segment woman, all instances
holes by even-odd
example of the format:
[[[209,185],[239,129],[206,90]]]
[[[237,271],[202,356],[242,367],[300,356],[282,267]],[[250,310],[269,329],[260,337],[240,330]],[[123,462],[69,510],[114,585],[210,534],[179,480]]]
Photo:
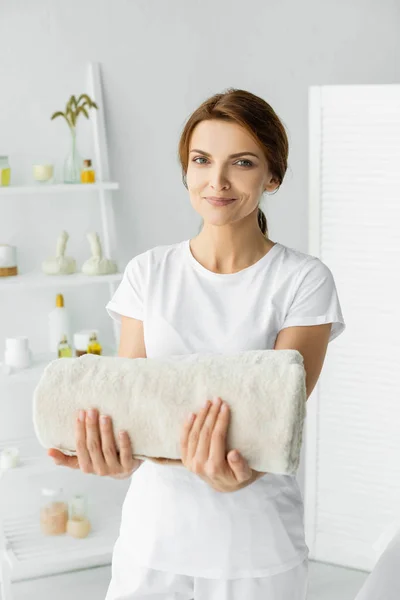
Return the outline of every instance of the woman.
[[[257,349],[297,349],[305,359],[307,398],[313,390],[322,369],[328,342],[337,337],[345,327],[333,277],[328,267],[317,258],[269,240],[265,216],[259,207],[262,194],[278,190],[287,169],[288,142],[285,130],[274,110],[262,99],[246,91],[232,89],[207,99],[189,118],[180,137],[179,154],[185,184],[194,210],[203,217],[203,225],[197,237],[174,244],[154,247],[134,257],[127,265],[122,281],[106,308],[110,316],[121,323],[119,356],[135,358],[202,352],[224,353]],[[307,591],[308,549],[304,540],[303,501],[295,476],[261,473],[251,469],[241,454],[226,450],[226,435],[229,425],[229,405],[224,410],[222,398],[214,401],[181,427],[181,461],[133,461],[131,439],[121,438],[121,454],[117,458],[110,420],[99,427],[96,412],[93,421],[77,421],[78,458],[61,458],[64,462],[88,472],[125,478],[134,473],[123,507],[120,534],[114,548],[111,580],[106,600],[160,599],[201,600],[305,600]]]

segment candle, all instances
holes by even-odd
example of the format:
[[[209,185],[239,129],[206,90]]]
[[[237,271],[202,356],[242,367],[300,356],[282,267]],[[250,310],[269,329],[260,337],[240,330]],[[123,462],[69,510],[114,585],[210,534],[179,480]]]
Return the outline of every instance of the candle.
[[[0,469],[8,469],[13,468],[17,466],[19,462],[19,452],[18,448],[14,447],[6,448],[2,451],[0,457]]]
[[[53,176],[53,165],[49,164],[39,164],[33,166],[33,176],[36,181],[44,182],[50,180]]]
[[[11,268],[17,266],[17,247],[7,244],[0,244],[0,268]]]

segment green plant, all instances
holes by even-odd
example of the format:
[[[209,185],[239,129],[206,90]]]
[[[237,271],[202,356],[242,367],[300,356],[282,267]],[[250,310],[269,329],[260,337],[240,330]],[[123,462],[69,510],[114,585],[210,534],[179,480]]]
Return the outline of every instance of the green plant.
[[[81,94],[77,100],[73,94],[70,98],[66,105],[65,112],[59,111],[55,112],[51,117],[51,121],[58,117],[63,117],[66,121],[68,125],[71,129],[75,128],[78,116],[82,113],[87,119],[89,118],[88,109],[94,108],[98,109],[97,104],[86,94]]]

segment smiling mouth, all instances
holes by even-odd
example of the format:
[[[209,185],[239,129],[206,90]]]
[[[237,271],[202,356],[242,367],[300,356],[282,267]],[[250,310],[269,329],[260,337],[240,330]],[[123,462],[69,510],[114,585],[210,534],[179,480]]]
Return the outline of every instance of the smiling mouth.
[[[230,199],[214,197],[207,197],[205,198],[211,205],[221,206],[225,205],[230,204],[236,200],[237,199]]]

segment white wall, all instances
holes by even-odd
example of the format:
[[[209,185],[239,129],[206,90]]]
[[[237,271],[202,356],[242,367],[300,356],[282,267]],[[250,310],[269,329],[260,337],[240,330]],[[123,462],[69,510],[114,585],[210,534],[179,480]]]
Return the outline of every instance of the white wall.
[[[61,163],[68,148],[68,130],[61,120],[50,122],[52,111],[62,108],[71,93],[80,93],[85,85],[86,61],[100,61],[105,85],[105,105],[112,177],[121,183],[117,204],[117,223],[120,239],[118,260],[122,269],[133,255],[155,245],[170,243],[196,235],[199,222],[183,186],[177,158],[177,141],[186,118],[205,98],[228,87],[243,87],[265,98],[279,114],[288,129],[290,143],[289,170],[281,190],[265,204],[272,239],[307,252],[308,182],[308,86],[314,84],[390,83],[398,81],[400,7],[396,0],[318,1],[209,0],[129,1],[86,0],[50,1],[1,0],[0,7],[0,154],[9,154],[15,182],[28,178],[32,162],[46,159]],[[79,197],[10,198],[0,204],[0,242],[18,245],[21,269],[32,269],[54,252],[56,236],[63,227],[72,235],[67,250],[81,263],[89,254],[85,231],[99,228],[94,200]],[[48,290],[0,297],[0,356],[5,335],[29,335],[34,352],[46,349],[47,314],[53,305],[54,293]],[[99,326],[105,341],[111,341],[111,325],[104,309],[108,294],[105,286],[64,292],[67,305],[74,311],[74,327]],[[79,122],[79,145],[83,154],[92,154],[88,123]]]

